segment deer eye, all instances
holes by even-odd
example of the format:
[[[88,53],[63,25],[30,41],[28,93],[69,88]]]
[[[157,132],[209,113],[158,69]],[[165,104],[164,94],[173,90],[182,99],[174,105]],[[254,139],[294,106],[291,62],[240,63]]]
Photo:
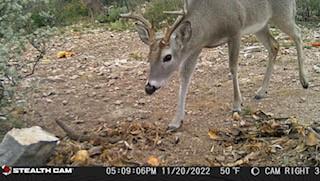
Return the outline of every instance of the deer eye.
[[[172,55],[166,55],[163,60],[163,62],[168,62],[172,60]]]

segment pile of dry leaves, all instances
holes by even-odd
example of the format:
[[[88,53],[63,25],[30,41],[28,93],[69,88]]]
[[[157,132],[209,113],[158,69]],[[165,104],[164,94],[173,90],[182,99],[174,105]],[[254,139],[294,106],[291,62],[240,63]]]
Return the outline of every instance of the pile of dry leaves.
[[[200,155],[205,157],[208,162],[203,165],[218,166],[246,166],[250,165],[259,166],[274,165],[285,166],[310,165],[314,166],[319,164],[320,160],[319,145],[320,147],[320,124],[315,124],[309,126],[300,124],[298,120],[294,118],[274,118],[261,111],[259,111],[251,115],[239,118],[238,124],[230,128],[216,130],[212,129],[208,132],[209,138],[213,141],[211,150],[209,155]],[[152,155],[146,156],[145,152],[156,150],[166,151],[166,149],[174,146],[180,141],[174,134],[168,133],[158,125],[148,122],[125,122],[109,127],[103,126],[94,131],[97,134],[87,135],[76,134],[74,130],[67,126],[61,121],[57,121],[58,125],[67,133],[68,137],[63,139],[48,165],[97,166],[136,166],[149,165],[153,166],[166,165],[162,158]]]
[[[296,118],[274,118],[261,111],[259,111],[249,116],[245,116],[234,127],[223,130],[217,130],[213,129],[209,131],[208,135],[214,142],[211,151],[212,154],[207,159],[211,166],[227,166],[252,165],[257,166],[276,165],[285,166],[310,165],[312,166],[319,165],[320,161],[320,123],[315,123],[311,125],[302,125]]]
[[[168,147],[170,147],[178,143],[179,140],[172,134],[168,133],[164,129],[160,129],[159,126],[151,123],[143,122],[125,122],[109,127],[103,126],[94,131],[98,134],[86,135],[80,135],[66,125],[61,121],[57,121],[58,125],[66,132],[69,138],[64,138],[61,142],[48,165],[61,165],[84,166],[92,165],[97,166],[140,166],[144,165],[159,166],[161,163],[161,158],[152,155],[147,157],[145,156],[144,152],[156,149],[164,151]]]

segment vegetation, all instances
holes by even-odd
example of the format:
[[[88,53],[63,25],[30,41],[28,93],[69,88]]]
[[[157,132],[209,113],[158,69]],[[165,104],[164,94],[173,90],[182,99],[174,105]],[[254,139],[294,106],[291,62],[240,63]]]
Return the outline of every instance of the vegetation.
[[[160,27],[159,24],[163,23],[167,20],[171,21],[175,18],[161,13],[165,10],[176,10],[182,8],[182,0],[111,0],[91,0],[101,2],[98,6],[104,6],[106,11],[98,13],[95,18],[99,23],[110,23],[114,27],[115,22],[119,21],[120,14],[132,10],[145,13],[143,14],[151,21],[152,21]],[[51,26],[63,26],[72,24],[81,21],[90,19],[90,12],[89,14],[90,5],[84,4],[82,0],[56,0],[54,1],[34,1],[28,4],[28,8],[31,13],[31,18],[38,27],[50,25]],[[315,21],[320,19],[320,0],[296,0],[298,7],[298,14],[297,19],[301,21]]]
[[[40,28],[36,21],[33,21],[33,16],[29,11],[31,3],[36,3],[32,0],[8,0],[0,2],[0,81],[0,137],[2,132],[4,132],[7,127],[20,125],[11,114],[13,112],[17,112],[23,101],[16,101],[15,96],[21,93],[16,93],[16,87],[21,79],[28,77],[34,73],[36,66],[46,53],[47,47],[47,42],[49,37],[52,33],[52,29],[48,26],[44,24]],[[29,60],[22,59],[21,56],[27,46],[36,50],[35,56]],[[40,12],[38,13],[44,16],[49,14],[45,12]],[[40,3],[44,1],[36,1]]]
[[[318,0],[297,0],[298,12],[298,19],[302,21],[313,21],[320,20],[320,1]]]

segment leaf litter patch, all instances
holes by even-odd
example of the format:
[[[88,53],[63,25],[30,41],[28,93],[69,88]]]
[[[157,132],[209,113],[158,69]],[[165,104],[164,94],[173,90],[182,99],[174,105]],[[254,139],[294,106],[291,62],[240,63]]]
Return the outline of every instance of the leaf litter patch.
[[[303,125],[300,121],[293,117],[287,118],[276,118],[261,111],[257,111],[251,115],[244,115],[232,128],[218,129],[210,129],[208,133],[209,138],[213,141],[210,153],[206,159],[211,166],[226,166],[230,167],[235,166],[251,166],[249,165],[260,166],[274,165],[281,166],[318,166],[320,162],[320,124],[316,122],[310,125]]]
[[[273,165],[282,166],[318,166],[320,161],[320,123],[314,123],[311,125],[303,125],[295,117],[287,118],[276,118],[261,111],[257,111],[251,115],[245,115],[240,118],[234,126],[228,128],[210,129],[208,135],[212,142],[212,146],[208,155],[204,155],[207,162],[202,165],[217,166],[250,166],[248,165],[261,166]],[[141,166],[145,165],[156,166],[167,165],[165,155],[179,143],[180,139],[176,134],[167,132],[162,126],[145,121],[131,122],[124,122],[111,126],[104,125],[90,132],[94,134],[80,134],[73,130],[62,121],[56,120],[57,124],[67,133],[67,137],[63,138],[59,146],[50,160],[49,165],[59,166],[63,165],[78,166]]]
[[[60,166],[60,165],[83,166],[140,166],[144,165],[157,166],[165,164],[161,154],[157,155],[152,155],[152,153],[161,153],[173,147],[179,141],[177,137],[167,132],[158,125],[150,122],[123,122],[109,127],[104,125],[93,131],[93,134],[80,134],[65,124],[64,121],[56,120],[57,124],[66,132],[68,137],[64,137],[50,160],[49,165]]]

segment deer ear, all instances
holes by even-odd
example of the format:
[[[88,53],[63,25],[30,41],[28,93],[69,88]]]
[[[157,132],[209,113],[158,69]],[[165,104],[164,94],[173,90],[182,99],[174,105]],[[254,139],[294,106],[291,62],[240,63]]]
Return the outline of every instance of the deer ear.
[[[143,42],[148,45],[150,44],[149,42],[150,38],[148,30],[143,25],[139,23],[134,24],[136,25],[136,29],[142,42]]]
[[[178,40],[179,41],[183,44],[187,42],[191,39],[192,35],[192,31],[191,22],[187,21],[185,22],[183,22],[180,26],[177,32],[177,36],[176,37]]]

